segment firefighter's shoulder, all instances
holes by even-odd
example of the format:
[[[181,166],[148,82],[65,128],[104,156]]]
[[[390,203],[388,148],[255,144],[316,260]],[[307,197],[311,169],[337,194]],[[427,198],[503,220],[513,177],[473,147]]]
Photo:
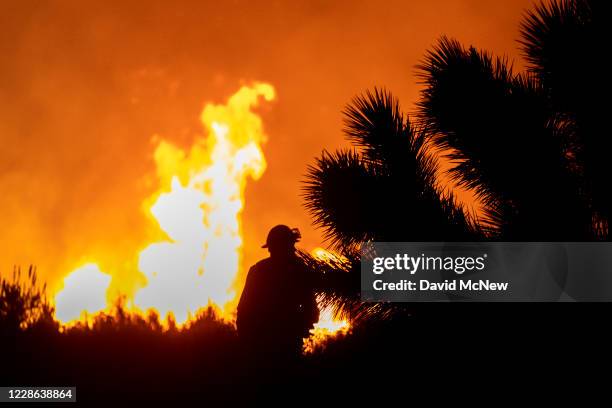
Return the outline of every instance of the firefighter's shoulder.
[[[251,267],[250,272],[254,272],[261,271],[265,270],[271,267],[271,258],[266,258],[259,261]]]

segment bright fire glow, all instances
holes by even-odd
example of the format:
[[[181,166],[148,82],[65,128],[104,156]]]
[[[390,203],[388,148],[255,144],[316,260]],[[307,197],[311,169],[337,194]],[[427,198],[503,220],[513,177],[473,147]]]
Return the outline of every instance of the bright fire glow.
[[[105,309],[107,305],[107,290],[111,280],[110,275],[102,273],[96,264],[88,263],[70,273],[64,280],[64,289],[55,296],[55,310],[56,318],[60,321],[66,323],[74,320],[83,319]]]
[[[332,306],[319,306],[320,310],[319,320],[310,332],[310,337],[304,341],[303,351],[307,353],[311,353],[315,351],[318,346],[323,345],[325,341],[340,334],[345,334],[349,332],[351,327],[349,320],[346,316],[338,315],[334,316],[334,312]]]
[[[261,118],[251,110],[262,98],[268,102],[275,98],[274,88],[270,84],[257,83],[250,87],[245,86],[229,98],[226,104],[206,104],[200,117],[206,133],[187,152],[165,140],[159,141],[154,154],[160,186],[158,191],[144,203],[145,208],[166,235],[168,239],[147,245],[139,255],[138,268],[146,276],[146,285],[137,291],[131,303],[135,312],[144,312],[153,309],[163,318],[171,314],[179,325],[183,324],[201,308],[209,305],[215,307],[222,317],[229,319],[236,306],[237,294],[243,283],[239,281],[242,243],[240,215],[244,207],[244,196],[247,179],[258,180],[265,171],[266,163],[261,147],[266,140]],[[56,318],[65,324],[80,318],[85,310],[90,314],[110,308],[115,299],[105,298],[110,276],[101,273],[95,265],[88,265],[71,273],[66,279],[65,288],[56,295]]]
[[[318,247],[311,251],[311,255],[316,259],[322,261],[339,263],[343,263],[348,262],[348,259],[342,255],[338,254],[333,251]]]
[[[233,318],[244,276],[240,271],[242,254],[241,214],[245,204],[245,187],[248,179],[258,180],[265,171],[266,163],[261,146],[267,140],[261,118],[251,110],[261,98],[270,102],[275,96],[274,88],[268,84],[259,83],[249,87],[243,87],[223,104],[206,104],[200,117],[206,134],[186,151],[165,140],[159,140],[154,155],[160,189],[143,203],[147,213],[165,234],[165,239],[145,245],[138,258],[138,269],[146,277],[146,282],[127,303],[132,313],[143,313],[153,310],[163,319],[171,315],[179,327],[190,321],[202,307],[212,306],[226,321]],[[111,312],[116,299],[109,299],[107,295],[111,276],[101,272],[96,264],[88,264],[66,276],[64,289],[55,296],[56,318],[64,324],[71,324],[97,312]],[[347,332],[350,326],[347,319],[334,318],[331,309],[323,308],[310,340],[311,348],[321,341],[340,332]],[[342,262],[345,258],[318,247],[313,253],[316,259]]]
[[[268,101],[274,99],[274,89],[268,84],[258,84],[253,87],[243,87],[223,105],[206,105],[200,117],[209,137],[197,142],[188,153],[166,142],[161,142],[154,154],[162,180],[170,181],[170,186],[164,186],[149,210],[168,237],[167,241],[150,244],[140,253],[139,268],[147,277],[147,285],[136,293],[134,304],[144,310],[153,308],[163,316],[173,314],[178,324],[184,323],[199,309],[208,305],[216,306],[221,313],[231,313],[236,306],[236,285],[239,274],[242,244],[240,215],[244,206],[244,195],[247,178],[259,180],[267,165],[260,145],[266,140],[261,119],[251,110],[261,96]]]
[[[311,353],[315,351],[317,347],[325,343],[326,340],[340,334],[345,334],[349,332],[351,328],[350,319],[342,314],[334,314],[333,306],[324,304],[323,299],[319,298],[318,301],[320,313],[319,320],[310,332],[310,337],[304,341],[304,352]],[[339,265],[349,261],[346,257],[333,251],[319,247],[312,250],[311,254],[315,259],[329,263]]]

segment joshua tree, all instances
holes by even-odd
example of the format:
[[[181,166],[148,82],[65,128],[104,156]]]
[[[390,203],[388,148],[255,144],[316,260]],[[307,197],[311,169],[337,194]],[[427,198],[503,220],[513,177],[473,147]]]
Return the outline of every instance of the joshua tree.
[[[608,65],[602,61],[602,52],[609,47],[608,30],[603,21],[609,19],[609,6],[607,2],[591,0],[565,0],[542,4],[527,14],[522,24],[520,43],[528,64],[529,72],[536,77],[549,103],[555,119],[563,130],[568,155],[572,158],[572,169],[578,178],[581,193],[585,197],[597,238],[608,239],[608,226],[612,208],[612,197],[609,179],[610,165],[608,157],[612,147],[612,142],[607,121],[607,103],[602,103],[609,97],[611,89],[611,78]]]
[[[505,239],[532,240],[583,240],[588,238],[590,219],[575,175],[572,170],[569,148],[564,139],[563,128],[557,121],[544,90],[533,75],[513,73],[507,62],[473,48],[465,49],[457,42],[443,37],[420,66],[422,79],[425,85],[420,102],[420,119],[429,126],[433,143],[445,151],[456,164],[450,170],[450,176],[461,184],[474,190],[483,201],[487,212],[493,213],[499,237]]]
[[[349,248],[366,240],[468,240],[478,235],[475,223],[467,216],[451,194],[443,191],[436,185],[435,174],[437,163],[425,147],[426,129],[412,124],[401,112],[398,102],[390,93],[383,90],[374,90],[354,99],[345,111],[345,133],[356,149],[339,151],[332,153],[324,152],[315,165],[309,167],[305,188],[306,205],[333,244],[338,248]]]
[[[573,0],[542,5],[527,15],[523,23],[521,44],[530,64],[528,73],[514,73],[507,61],[443,37],[419,66],[423,88],[416,122],[403,117],[396,100],[387,92],[375,90],[353,100],[346,110],[345,133],[357,149],[325,153],[309,168],[305,185],[306,206],[334,246],[344,248],[369,240],[464,240],[489,238],[511,240],[585,240],[607,238],[610,197],[604,178],[604,161],[610,142],[604,130],[602,108],[597,102],[598,84],[608,77],[602,73],[589,81],[585,91],[582,78],[601,71],[596,51],[601,50],[602,30],[591,1]],[[484,213],[479,219],[466,215],[450,193],[437,186],[435,179],[436,162],[426,148],[431,145],[441,149],[454,164],[449,173],[451,178],[474,191],[484,204]],[[566,44],[573,56],[564,55]]]

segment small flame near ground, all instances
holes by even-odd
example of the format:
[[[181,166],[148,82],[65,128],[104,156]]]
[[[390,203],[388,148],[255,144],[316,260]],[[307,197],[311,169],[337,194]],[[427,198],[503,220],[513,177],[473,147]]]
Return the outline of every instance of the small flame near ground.
[[[164,139],[158,142],[154,155],[160,185],[158,191],[146,200],[144,206],[166,236],[165,240],[148,244],[139,254],[138,269],[146,278],[146,284],[137,291],[130,303],[130,312],[145,314],[152,310],[167,321],[171,318],[180,327],[189,322],[203,307],[213,307],[222,319],[229,321],[233,319],[244,277],[240,270],[242,255],[242,231],[241,214],[245,204],[245,190],[248,179],[258,180],[267,168],[262,146],[267,139],[261,118],[251,110],[262,100],[269,101],[275,99],[275,89],[269,84],[257,83],[251,86],[244,86],[228,99],[227,104],[207,104],[200,115],[206,136],[199,138],[187,152]],[[98,312],[110,313],[117,300],[109,297],[110,276],[92,262],[75,269],[64,280],[64,288],[55,296],[56,318],[66,326],[85,322]],[[313,331],[313,336],[321,339],[348,327],[348,321],[337,320],[329,310],[322,309],[321,319]],[[339,256],[318,247],[312,254],[319,259]]]
[[[348,316],[342,313],[336,313],[333,305],[326,302],[321,296],[317,298],[320,313],[319,320],[310,331],[310,336],[304,340],[304,344],[303,349],[304,353],[312,353],[324,346],[325,342],[329,339],[342,334],[349,334],[351,327],[350,320]],[[347,258],[333,251],[318,247],[311,251],[311,255],[317,260],[337,265],[348,262]]]
[[[326,262],[331,263],[345,263],[349,260],[344,256],[333,251],[329,250],[319,247],[318,247],[311,251],[311,255],[316,259]]]
[[[324,347],[326,341],[339,335],[350,333],[351,325],[348,316],[334,314],[334,307],[330,305],[321,306],[323,305],[322,299],[318,299],[320,313],[319,320],[310,331],[310,336],[304,340],[303,352],[307,354],[313,353],[322,347]]]

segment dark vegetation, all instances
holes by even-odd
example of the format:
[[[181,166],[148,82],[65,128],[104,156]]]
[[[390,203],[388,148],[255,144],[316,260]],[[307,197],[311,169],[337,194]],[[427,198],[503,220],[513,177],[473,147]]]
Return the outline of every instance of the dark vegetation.
[[[123,401],[165,403],[188,400],[224,403],[252,401],[266,380],[287,384],[282,388],[303,391],[301,403],[318,403],[331,390],[338,400],[359,399],[365,391],[349,386],[366,383],[369,390],[374,383],[390,380],[396,369],[404,373],[394,379],[415,386],[414,379],[445,386],[464,374],[466,355],[478,360],[477,382],[492,368],[520,369],[522,382],[537,378],[538,370],[524,370],[532,367],[565,370],[572,361],[568,349],[582,350],[581,360],[594,359],[593,350],[609,338],[602,323],[608,314],[609,306],[569,305],[428,304],[399,306],[363,304],[359,301],[358,246],[362,241],[526,240],[575,241],[608,240],[610,210],[609,165],[610,139],[602,99],[610,94],[608,67],[601,59],[605,40],[603,19],[608,17],[600,2],[581,0],[544,2],[523,18],[520,41],[529,69],[517,74],[506,60],[443,37],[418,67],[423,89],[417,112],[410,118],[401,112],[398,101],[386,90],[373,90],[355,98],[346,110],[345,134],[354,148],[323,154],[309,170],[305,183],[305,205],[328,238],[331,245],[349,259],[348,263],[325,263],[306,257],[306,262],[322,276],[320,289],[326,300],[353,318],[353,334],[331,341],[291,371],[266,375],[250,372],[233,326],[218,320],[211,309],[202,313],[188,329],[163,330],[154,315],[145,318],[128,314],[119,305],[114,313],[97,317],[92,325],[59,330],[43,287],[37,284],[34,270],[2,280],[0,296],[0,384],[25,385],[77,385],[80,402]],[[438,149],[454,163],[446,176],[475,192],[483,204],[484,212],[476,214],[459,205],[454,195],[436,179],[437,163],[431,149]],[[268,395],[282,396],[276,385]],[[588,347],[574,340],[588,338]]]
[[[460,383],[473,385],[474,377],[466,376],[467,365],[477,369],[476,376],[492,370],[525,370],[527,363],[531,369],[521,374],[521,382],[537,384],[542,370],[565,371],[570,364],[595,359],[603,363],[606,357],[592,351],[607,343],[609,337],[604,324],[593,325],[570,309],[562,317],[551,308],[533,309],[518,306],[511,312],[501,310],[501,318],[484,322],[473,314],[475,309],[463,304],[439,305],[445,307],[460,307],[456,320],[438,318],[432,319],[432,310],[411,314],[384,306],[368,307],[352,302],[351,310],[358,312],[351,335],[336,338],[292,367],[270,372],[254,371],[238,341],[234,327],[217,319],[212,310],[204,310],[188,328],[162,330],[155,315],[144,317],[126,313],[120,306],[113,313],[97,316],[91,326],[82,325],[61,331],[52,320],[52,308],[45,302],[37,303],[37,291],[25,290],[13,280],[2,280],[2,287],[15,294],[14,300],[26,305],[21,316],[35,314],[40,318],[18,328],[13,324],[18,309],[2,303],[0,326],[2,333],[0,348],[0,383],[4,385],[76,385],[79,405],[120,406],[131,404],[161,406],[209,406],[280,402],[298,398],[300,404],[362,403],[364,398],[376,398],[379,404],[387,398],[407,398],[403,391],[404,387],[427,387],[420,390],[434,389],[442,384],[447,391]],[[576,333],[589,339],[588,347],[570,340]],[[485,376],[477,378],[479,386],[499,380]],[[594,308],[586,307],[580,310],[580,315],[588,315]],[[567,352],[578,347],[579,359]],[[525,321],[526,310],[533,315]]]
[[[323,393],[326,384],[324,376],[319,375],[321,369],[330,374],[338,361],[350,361],[354,356],[352,351],[340,345],[344,339],[342,335],[319,344],[313,353],[306,355],[299,366],[284,367],[282,372],[259,372],[238,340],[234,325],[220,319],[213,308],[202,309],[194,321],[184,328],[177,328],[171,319],[163,326],[158,315],[152,312],[145,316],[129,313],[120,301],[113,311],[92,316],[90,322],[62,328],[53,318],[53,307],[45,295],[46,288],[37,284],[36,271],[31,267],[25,275],[17,267],[11,277],[0,279],[0,385],[76,385],[79,402],[94,405],[106,405],[116,402],[183,404],[197,402],[233,404],[251,402],[260,398],[281,397],[276,391],[278,386],[301,389],[316,387]],[[302,253],[308,265],[320,274],[330,290],[323,294],[326,302],[335,304],[349,286],[344,281],[348,265],[331,262],[322,262]],[[350,301],[338,305],[338,312],[352,314],[355,331],[367,333],[362,324],[379,309],[365,306],[356,300]]]

